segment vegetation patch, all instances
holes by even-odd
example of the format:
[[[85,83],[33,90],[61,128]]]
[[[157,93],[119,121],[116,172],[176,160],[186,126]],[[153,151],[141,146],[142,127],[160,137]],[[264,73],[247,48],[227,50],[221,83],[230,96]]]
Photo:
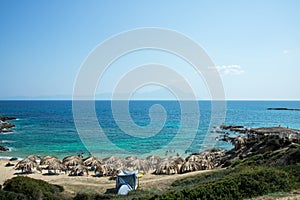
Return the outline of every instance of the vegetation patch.
[[[17,199],[21,196],[26,197],[25,199],[31,200],[46,199],[60,199],[63,197],[59,195],[63,190],[63,186],[53,185],[48,183],[44,181],[40,180],[33,179],[28,177],[19,176],[8,180],[4,183],[4,187],[1,195],[7,195],[2,198],[0,198],[1,199],[11,199],[9,198],[13,195],[17,195]],[[23,199],[25,198],[20,198]]]
[[[177,180],[173,185],[177,187],[181,187],[181,189],[173,189],[161,195],[156,195],[149,199],[221,199],[239,199],[250,198],[274,192],[287,192],[297,187],[296,180],[291,177],[290,174],[283,170],[269,167],[247,167],[243,168],[238,168],[233,170],[221,172],[207,175],[207,179],[202,176],[191,177],[188,179]],[[194,181],[197,182],[198,186],[194,186]]]

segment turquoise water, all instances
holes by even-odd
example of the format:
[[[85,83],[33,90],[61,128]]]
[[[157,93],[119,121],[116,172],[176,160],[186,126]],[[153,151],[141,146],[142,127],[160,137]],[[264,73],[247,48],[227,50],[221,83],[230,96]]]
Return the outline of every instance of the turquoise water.
[[[103,157],[111,155],[126,156],[125,149],[129,155],[151,154],[154,151],[160,149],[164,152],[168,149],[169,155],[177,153],[183,154],[187,149],[189,153],[198,152],[206,148],[207,144],[202,143],[206,136],[216,137],[215,133],[211,133],[209,129],[209,124],[211,120],[211,103],[208,101],[199,101],[200,116],[192,112],[182,113],[180,107],[180,103],[175,101],[131,101],[129,105],[130,116],[136,125],[142,127],[146,127],[145,134],[150,136],[144,138],[133,136],[130,132],[136,130],[126,119],[126,113],[121,101],[118,105],[120,106],[117,110],[122,118],[120,122],[126,130],[122,130],[116,122],[112,114],[111,101],[95,101],[95,108],[100,127],[102,127],[103,133],[109,142],[98,138],[97,134],[100,130],[96,130],[90,126],[91,119],[88,116],[82,120],[81,127],[76,129],[73,118],[71,101],[0,101],[0,114],[6,116],[11,116],[19,119],[13,122],[16,126],[13,133],[4,134],[0,132],[0,138],[1,144],[10,148],[11,152],[1,152],[0,157],[23,157],[30,154],[47,155],[55,155],[59,157],[83,152],[88,153],[88,151],[98,156]],[[242,125],[250,127],[285,126],[291,128],[300,129],[300,111],[287,111],[267,110],[267,108],[272,107],[300,108],[300,101],[228,101],[227,106],[225,124]],[[183,125],[181,121],[182,116],[186,116],[191,124],[199,120],[199,126],[193,138],[193,143],[187,148],[183,145],[193,131],[188,128],[180,129]],[[165,119],[161,113],[153,113],[153,118],[158,120],[151,121],[149,115],[149,111],[152,105],[161,105],[165,110]],[[181,131],[181,137],[175,144],[173,149],[166,148],[168,144],[178,135],[178,131]],[[226,149],[231,148],[231,145],[223,142],[216,142],[208,145],[213,145]],[[82,144],[80,137],[89,139],[86,143],[87,147]],[[164,121],[162,129],[156,130],[164,119]],[[85,131],[84,136],[82,133],[78,134],[81,129]]]

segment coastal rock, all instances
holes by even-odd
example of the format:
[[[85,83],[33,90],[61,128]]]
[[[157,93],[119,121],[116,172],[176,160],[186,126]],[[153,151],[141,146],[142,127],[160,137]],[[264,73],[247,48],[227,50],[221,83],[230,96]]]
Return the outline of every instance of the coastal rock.
[[[0,129],[9,129],[15,127],[15,125],[11,123],[5,122],[4,122],[0,124]]]
[[[292,163],[298,162],[300,154],[300,130],[286,128],[280,127],[256,128],[247,129],[246,133],[246,137],[242,135],[232,138],[228,137],[227,141],[232,143],[236,147],[226,152],[225,156],[221,159],[221,163],[220,163],[222,167],[227,167],[231,165],[237,161],[239,162],[254,156],[258,155],[274,154],[273,158],[263,160],[258,156],[257,163],[262,164],[263,163],[270,166],[283,166]]]
[[[7,122],[3,122],[1,123],[0,121],[0,133],[8,132],[12,132],[11,128],[15,127],[15,125]]]
[[[0,114],[0,120],[4,122],[5,122],[9,120],[16,120],[16,118],[14,117],[9,117],[1,116]]]
[[[290,108],[267,108],[267,110],[276,110],[289,111],[300,111],[300,109]]]
[[[0,151],[9,151],[9,148],[8,148],[4,146],[0,146]]]
[[[247,132],[248,128],[244,126],[240,126],[228,125],[221,125],[220,128],[222,130],[226,130],[234,132],[244,133]]]
[[[3,132],[12,132],[11,128],[15,127],[15,125],[6,121],[10,120],[14,120],[17,118],[11,117],[5,117],[0,115],[0,133]]]

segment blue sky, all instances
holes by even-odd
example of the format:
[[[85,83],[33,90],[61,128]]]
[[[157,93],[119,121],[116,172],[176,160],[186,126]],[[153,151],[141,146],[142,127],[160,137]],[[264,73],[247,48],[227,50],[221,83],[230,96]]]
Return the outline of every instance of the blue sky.
[[[12,0],[0,0],[0,66],[1,72],[0,85],[0,99],[10,99],[67,98],[72,94],[74,82],[81,65],[88,55],[97,45],[113,35],[135,28],[148,27],[158,27],[170,29],[180,32],[190,37],[203,47],[220,71],[227,99],[300,99],[299,87],[300,61],[300,15],[299,11],[300,1],[283,0],[215,1],[116,1],[92,1],[64,0],[42,1],[26,0],[22,1]],[[106,93],[110,91],[109,80],[116,74],[120,73],[117,68],[112,68],[106,79],[107,83],[99,86],[98,93]],[[179,68],[180,60],[175,66]]]

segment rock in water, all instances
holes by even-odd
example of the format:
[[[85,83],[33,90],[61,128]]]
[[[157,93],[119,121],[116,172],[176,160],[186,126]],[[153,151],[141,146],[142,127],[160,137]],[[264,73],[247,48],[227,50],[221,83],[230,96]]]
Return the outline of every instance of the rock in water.
[[[6,121],[10,120],[14,120],[17,118],[11,117],[5,117],[0,115],[0,133],[3,132],[12,132],[11,128],[15,127],[15,125]]]
[[[8,148],[4,146],[0,146],[0,151],[9,151],[9,148]]]
[[[10,120],[16,120],[16,118],[14,117],[9,117],[1,116],[0,114],[0,120],[4,122]]]

